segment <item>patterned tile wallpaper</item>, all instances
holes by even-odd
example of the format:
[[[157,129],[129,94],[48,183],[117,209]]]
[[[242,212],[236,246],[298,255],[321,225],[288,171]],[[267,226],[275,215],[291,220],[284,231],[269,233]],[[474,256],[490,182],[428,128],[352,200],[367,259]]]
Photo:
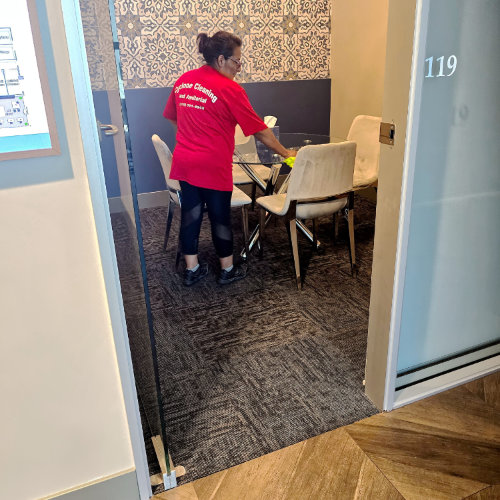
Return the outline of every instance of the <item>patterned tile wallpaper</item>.
[[[219,30],[231,31],[243,39],[242,51],[244,64],[238,78],[239,83],[252,82],[330,78],[330,20],[331,0],[115,0],[115,6],[125,88],[149,88],[171,86],[183,72],[200,66],[202,59],[196,48],[196,35],[200,32],[214,33]],[[80,0],[88,11],[88,4],[97,3],[102,0]],[[89,41],[87,47],[93,44]]]
[[[116,78],[116,71],[112,37],[110,29],[110,16],[106,0],[80,0],[80,7],[89,69],[91,81],[92,90],[116,90],[118,86]]]

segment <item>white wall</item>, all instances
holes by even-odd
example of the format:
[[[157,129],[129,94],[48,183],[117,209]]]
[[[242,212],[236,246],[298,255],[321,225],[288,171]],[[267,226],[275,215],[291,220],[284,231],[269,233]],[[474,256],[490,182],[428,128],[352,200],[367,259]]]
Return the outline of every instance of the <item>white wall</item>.
[[[331,137],[346,138],[350,126],[355,116],[362,114],[376,116],[381,116],[383,95],[386,45],[388,0],[332,0],[332,68]]]
[[[42,33],[51,37],[55,63],[55,75],[49,71],[55,107],[63,106],[55,112],[63,149],[61,158],[0,162],[0,316],[1,320],[0,349],[0,393],[2,397],[2,411],[0,415],[0,499],[40,498],[133,469],[134,464],[97,241],[62,17],[59,2],[47,2],[49,29],[41,22]]]

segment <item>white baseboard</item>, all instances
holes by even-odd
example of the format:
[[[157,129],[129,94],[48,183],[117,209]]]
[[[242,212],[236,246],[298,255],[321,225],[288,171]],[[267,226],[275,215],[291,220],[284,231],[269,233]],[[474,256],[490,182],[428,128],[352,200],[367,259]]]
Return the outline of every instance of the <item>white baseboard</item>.
[[[398,408],[427,397],[447,390],[474,380],[495,372],[500,369],[500,355],[494,357],[454,371],[395,392],[394,404],[393,409]]]
[[[168,202],[168,197],[169,195],[167,190],[162,190],[164,191],[159,191],[147,193],[139,194],[138,199],[139,209],[153,208],[163,206],[167,206]]]
[[[108,198],[109,209],[111,214],[120,213],[124,212],[125,208],[123,203],[121,197],[115,197],[113,198]]]
[[[99,479],[56,494],[44,497],[40,500],[48,500],[52,499],[63,500],[95,500],[99,499],[114,500],[138,500],[140,497],[137,480],[137,474],[134,468],[128,472],[126,471]]]
[[[139,209],[156,208],[154,207],[166,206],[168,202],[168,190],[163,190],[165,191],[160,191],[147,193],[143,193],[138,195],[138,199]],[[109,205],[110,213],[120,213],[125,211],[125,206],[122,197],[114,197],[108,199]]]
[[[496,344],[462,355],[458,358],[449,359],[448,361],[443,361],[424,368],[419,369],[405,375],[398,375],[396,379],[396,391],[400,390],[403,386],[410,385],[415,382],[436,376],[441,373],[453,370],[458,365],[464,366],[474,363],[478,360],[494,356],[500,354],[500,344],[496,342]]]

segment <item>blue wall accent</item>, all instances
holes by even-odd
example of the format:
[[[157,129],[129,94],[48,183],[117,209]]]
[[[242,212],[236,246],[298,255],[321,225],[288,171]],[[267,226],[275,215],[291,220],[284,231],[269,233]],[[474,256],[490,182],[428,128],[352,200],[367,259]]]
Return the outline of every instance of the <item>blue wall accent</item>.
[[[330,113],[330,101],[331,79],[253,83],[243,85],[255,110],[260,116],[271,115],[277,116],[281,133],[290,132],[303,132],[329,135]],[[151,136],[156,133],[173,149],[175,141],[171,125],[161,116],[172,87],[152,89],[132,89],[125,92],[133,154],[138,193],[147,193],[166,189],[163,173],[151,141]]]

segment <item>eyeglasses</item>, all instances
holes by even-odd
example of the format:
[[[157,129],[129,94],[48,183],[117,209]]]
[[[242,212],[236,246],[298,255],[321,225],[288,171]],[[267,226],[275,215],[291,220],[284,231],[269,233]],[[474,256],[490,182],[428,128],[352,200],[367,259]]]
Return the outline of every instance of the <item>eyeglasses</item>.
[[[242,66],[242,61],[232,57],[233,56],[228,57],[228,59],[229,59],[235,63],[238,67]]]

